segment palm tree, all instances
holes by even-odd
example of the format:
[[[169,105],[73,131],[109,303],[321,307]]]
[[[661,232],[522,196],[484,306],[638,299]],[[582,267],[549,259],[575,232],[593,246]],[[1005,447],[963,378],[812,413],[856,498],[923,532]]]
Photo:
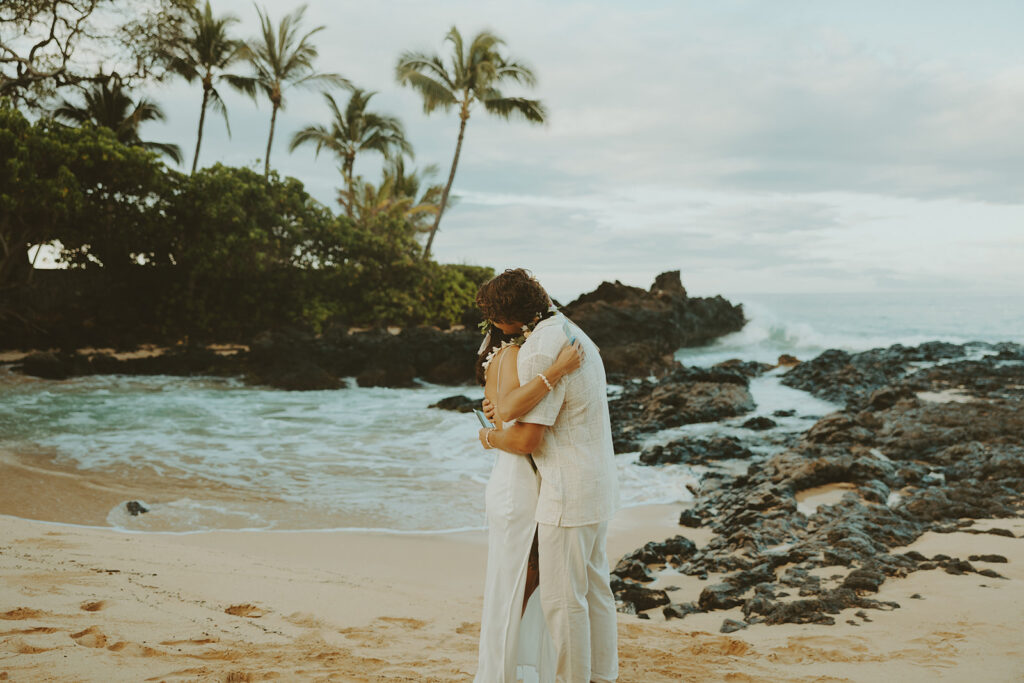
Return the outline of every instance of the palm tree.
[[[333,96],[325,92],[324,96],[333,115],[333,119],[329,128],[322,125],[310,125],[295,133],[291,141],[290,152],[304,144],[314,144],[318,156],[322,148],[328,148],[341,159],[341,168],[348,194],[352,196],[354,185],[353,167],[357,153],[365,151],[378,152],[388,160],[396,153],[412,155],[412,148],[405,138],[403,126],[398,118],[366,110],[368,103],[375,94],[355,87],[350,87],[351,94],[343,112]],[[345,206],[351,218],[351,199]]]
[[[372,219],[381,215],[396,215],[402,218],[412,233],[428,232],[438,211],[443,186],[439,184],[429,185],[421,192],[422,184],[437,173],[437,165],[431,164],[420,171],[414,170],[406,175],[402,156],[389,161],[384,170],[381,183],[378,187],[356,178],[352,190],[339,192],[339,202],[350,216],[354,215],[361,224],[372,225]],[[456,198],[452,196],[449,200],[453,205]]]
[[[180,41],[173,47],[173,53],[169,55],[169,68],[190,83],[197,78],[202,81],[203,93],[194,158],[191,172],[195,174],[202,140],[206,112],[208,105],[223,115],[229,137],[231,133],[226,107],[215,85],[221,81],[250,96],[255,96],[255,82],[250,78],[224,73],[231,65],[247,57],[248,49],[244,42],[229,37],[228,28],[239,21],[233,14],[215,18],[208,0],[202,12],[193,8],[190,14],[191,21]]]
[[[546,113],[541,101],[503,95],[499,88],[504,82],[513,82],[529,86],[535,85],[536,79],[532,71],[524,65],[510,60],[500,53],[504,41],[488,31],[481,31],[466,49],[461,35],[453,25],[445,39],[453,47],[450,66],[446,66],[439,56],[407,51],[401,55],[396,68],[398,82],[419,92],[423,99],[424,112],[428,114],[439,108],[449,111],[454,105],[459,107],[460,125],[455,152],[448,179],[442,194],[438,211],[423,253],[423,259],[428,258],[432,244],[446,206],[459,159],[466,126],[474,104],[480,102],[488,113],[507,119],[516,114],[533,123],[544,123]]]
[[[301,87],[310,87],[320,83],[348,88],[349,82],[340,75],[332,73],[315,73],[312,62],[318,55],[318,50],[310,41],[311,37],[326,27],[319,26],[299,37],[299,27],[307,7],[303,4],[293,12],[285,16],[275,30],[266,10],[257,9],[261,26],[261,35],[249,45],[249,60],[255,71],[254,82],[256,87],[262,90],[272,104],[272,113],[265,162],[265,176],[269,174],[269,162],[278,110],[284,108],[283,90],[286,86]]]
[[[54,117],[78,125],[88,122],[113,130],[119,142],[165,154],[178,164],[182,163],[182,151],[176,144],[142,141],[139,136],[139,126],[146,121],[162,121],[166,118],[161,108],[150,100],[144,98],[134,101],[115,73],[105,79],[94,82],[84,92],[84,103],[79,105],[64,99],[53,112]]]

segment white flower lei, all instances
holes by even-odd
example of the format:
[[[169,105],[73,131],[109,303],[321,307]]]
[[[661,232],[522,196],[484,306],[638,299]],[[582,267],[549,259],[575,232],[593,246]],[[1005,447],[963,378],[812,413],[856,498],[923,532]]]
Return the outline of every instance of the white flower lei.
[[[508,341],[502,341],[501,346],[499,347],[495,347],[487,356],[483,362],[482,365],[485,374],[489,365],[496,355],[508,347],[517,346],[517,344],[514,344]]]

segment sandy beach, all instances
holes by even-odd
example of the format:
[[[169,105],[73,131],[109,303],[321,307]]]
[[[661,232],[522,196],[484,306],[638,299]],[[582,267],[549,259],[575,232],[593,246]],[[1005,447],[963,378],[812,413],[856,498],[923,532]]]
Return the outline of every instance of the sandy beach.
[[[1,516],[0,525],[0,680],[25,681],[246,681],[271,680],[394,681],[469,681],[475,668],[486,539],[483,531],[441,535],[334,532],[208,532],[185,534],[142,534]],[[1006,580],[925,570],[884,584],[878,598],[900,603],[898,611],[865,611],[866,619],[845,611],[834,625],[757,625],[727,636],[717,632],[727,611],[665,622],[657,609],[647,621],[623,613],[620,618],[621,681],[1024,681],[1024,543],[1019,539],[986,534],[926,534],[910,547],[928,555],[1000,554],[1010,561],[992,565]],[[649,506],[622,511],[612,525],[609,552],[615,558],[645,542],[685,531],[699,545],[707,538],[675,525],[679,506]],[[974,528],[1002,527],[1024,535],[1024,519],[978,521]],[[705,583],[689,577],[680,577],[678,596]]]

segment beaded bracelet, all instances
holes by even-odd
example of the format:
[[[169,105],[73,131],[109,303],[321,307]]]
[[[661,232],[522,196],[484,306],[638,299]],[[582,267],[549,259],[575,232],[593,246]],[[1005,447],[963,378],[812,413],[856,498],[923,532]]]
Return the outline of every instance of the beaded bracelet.
[[[490,434],[495,431],[495,428],[489,428],[485,434],[485,442],[489,448],[495,448],[493,444],[490,441]]]
[[[552,385],[543,373],[538,373],[537,376],[541,378],[546,386],[549,392],[553,390],[553,386]]]

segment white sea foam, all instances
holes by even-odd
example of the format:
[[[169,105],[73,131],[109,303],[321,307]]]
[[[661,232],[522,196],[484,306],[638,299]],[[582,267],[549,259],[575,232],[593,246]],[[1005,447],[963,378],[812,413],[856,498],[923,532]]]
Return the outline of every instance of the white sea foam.
[[[144,482],[166,482],[166,499],[153,501],[147,513],[132,517],[121,503],[108,513],[108,523],[123,529],[165,531],[205,528],[371,528],[410,531],[480,528],[484,524],[483,493],[495,457],[478,446],[476,420],[471,415],[427,408],[430,404],[457,392],[482,399],[479,388],[424,386],[409,389],[357,388],[316,392],[285,392],[243,386],[239,381],[204,378],[96,376],[56,383],[43,381],[10,386],[0,401],[0,446],[17,453],[52,452],[59,463],[121,482],[134,482],[151,497]],[[661,470],[636,465],[635,456],[619,458],[624,505],[690,500],[686,484],[697,480],[687,468]]]
[[[681,349],[676,356],[685,364],[703,366],[734,358],[773,363],[783,352],[806,360],[832,348],[853,352],[900,344],[911,346],[938,340],[956,343],[1012,341],[1024,344],[1024,296],[953,295],[937,293],[865,295],[834,294],[826,295],[754,295],[739,297],[748,321],[741,331],[727,335],[704,347]]]

